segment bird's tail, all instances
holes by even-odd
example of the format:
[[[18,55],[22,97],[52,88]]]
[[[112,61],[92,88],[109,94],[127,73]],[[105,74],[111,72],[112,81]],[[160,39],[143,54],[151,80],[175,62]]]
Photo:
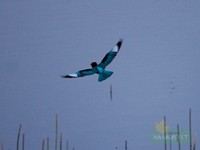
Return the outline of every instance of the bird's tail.
[[[113,73],[114,72],[105,70],[104,72],[99,74],[98,82],[99,81],[100,82],[110,77]]]

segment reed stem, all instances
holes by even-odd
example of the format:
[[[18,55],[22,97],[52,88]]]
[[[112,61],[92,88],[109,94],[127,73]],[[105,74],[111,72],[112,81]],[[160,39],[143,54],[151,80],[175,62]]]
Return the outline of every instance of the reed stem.
[[[177,123],[177,135],[178,145],[178,149],[181,150],[180,137],[180,136],[179,123],[178,125]]]
[[[18,131],[17,142],[16,149],[19,150],[19,143],[20,135],[22,124],[20,124]]]
[[[171,134],[173,133],[169,132],[169,149],[172,150],[172,143]]]
[[[164,146],[165,150],[167,150],[167,146],[166,135],[166,117],[164,115]]]
[[[42,150],[44,150],[45,140],[43,138],[42,143]]]
[[[57,146],[58,138],[58,115],[56,113],[56,127],[55,140],[55,150],[57,150]]]
[[[62,133],[60,133],[60,150],[62,150]]]
[[[4,150],[4,144],[2,142],[1,145],[2,150]]]
[[[194,139],[193,150],[196,150],[196,130],[194,133]]]
[[[25,148],[25,135],[23,133],[22,140],[22,150],[26,149]]]
[[[189,110],[189,131],[190,145],[190,150],[192,150],[192,133],[191,120],[191,107]]]

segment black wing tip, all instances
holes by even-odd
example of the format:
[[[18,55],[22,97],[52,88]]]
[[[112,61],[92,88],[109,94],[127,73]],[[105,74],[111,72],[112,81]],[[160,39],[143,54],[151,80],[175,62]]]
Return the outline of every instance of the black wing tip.
[[[117,44],[117,45],[119,48],[120,50],[123,40],[124,39],[120,39]]]
[[[61,75],[62,78],[73,78],[71,76],[67,75]]]

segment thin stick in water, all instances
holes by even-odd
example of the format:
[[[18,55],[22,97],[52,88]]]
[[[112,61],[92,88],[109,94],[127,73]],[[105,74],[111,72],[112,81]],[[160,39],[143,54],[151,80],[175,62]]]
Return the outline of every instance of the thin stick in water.
[[[55,150],[57,150],[57,143],[58,139],[57,141],[58,137],[58,115],[56,113],[56,127],[55,140]]]
[[[127,139],[125,142],[125,150],[127,150],[128,146],[127,148]]]
[[[45,140],[43,138],[42,143],[42,150],[44,150]]]
[[[23,133],[22,140],[22,150],[26,149],[25,148],[25,135]]]
[[[196,130],[194,133],[194,139],[193,150],[196,150]]]
[[[2,150],[4,150],[4,145],[5,144],[1,143]]]
[[[167,146],[166,137],[166,117],[164,115],[164,146],[165,150],[167,150]]]
[[[16,149],[19,150],[19,143],[20,135],[22,124],[20,124],[18,131],[17,142]]]
[[[62,150],[62,133],[60,133],[60,150]]]
[[[170,150],[172,150],[172,141],[171,137],[172,135],[171,134],[173,133],[169,132],[169,146]]]
[[[112,84],[110,84],[110,99],[112,102]]]
[[[178,149],[181,150],[180,137],[180,136],[179,123],[178,125],[177,123],[177,135],[178,145]]]
[[[192,150],[192,133],[191,120],[191,107],[189,110],[189,132],[190,136],[189,134],[190,142],[190,150]]]

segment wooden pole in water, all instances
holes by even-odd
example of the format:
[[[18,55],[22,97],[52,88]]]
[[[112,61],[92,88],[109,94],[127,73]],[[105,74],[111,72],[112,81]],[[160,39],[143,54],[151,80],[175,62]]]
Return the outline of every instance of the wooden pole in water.
[[[172,150],[172,143],[171,134],[173,133],[169,132],[169,146],[170,150]]]
[[[19,143],[20,135],[22,124],[20,124],[18,131],[17,142],[16,149],[19,150]]]
[[[193,150],[196,150],[196,130],[194,133],[194,139]]]
[[[166,135],[166,117],[164,115],[164,146],[165,150],[167,150],[167,146]]]
[[[22,150],[26,149],[25,148],[25,135],[23,133],[22,142]]]
[[[178,145],[178,149],[181,150],[180,137],[180,136],[179,123],[178,125],[177,123],[177,135]]]
[[[42,150],[44,150],[44,148],[45,140],[43,138],[42,143]]]
[[[110,84],[110,101],[112,101],[112,84]]]
[[[191,107],[189,110],[189,131],[190,145],[190,150],[192,150],[192,133],[191,120]]]
[[[55,150],[57,150],[57,143],[58,139],[57,141],[58,137],[58,115],[56,113],[56,126],[55,139]]]
[[[62,150],[62,133],[60,133],[60,150]]]
[[[125,150],[127,150],[128,146],[127,148],[127,139],[125,142]]]
[[[2,150],[4,150],[4,146],[2,142],[1,144]]]

